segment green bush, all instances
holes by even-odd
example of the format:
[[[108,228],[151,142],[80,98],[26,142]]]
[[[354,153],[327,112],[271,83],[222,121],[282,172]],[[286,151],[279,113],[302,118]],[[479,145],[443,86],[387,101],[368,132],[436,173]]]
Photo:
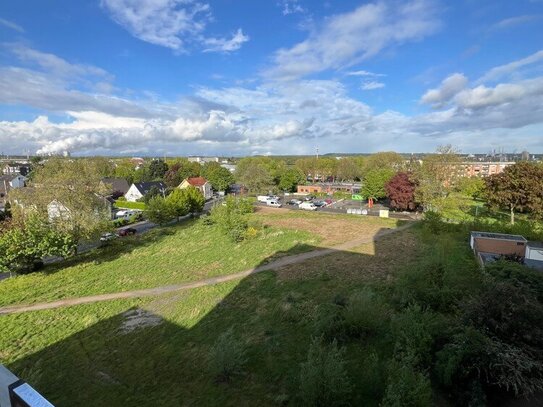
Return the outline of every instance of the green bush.
[[[366,287],[361,290],[351,295],[345,308],[344,313],[345,324],[348,332],[351,336],[371,335],[379,332],[386,328],[390,318],[391,310],[382,297],[377,294],[369,288]]]
[[[229,382],[233,376],[241,373],[247,361],[246,350],[243,344],[235,335],[232,328],[231,328],[220,335],[211,350],[210,355],[210,364],[211,370],[217,379],[217,380]]]
[[[303,405],[315,407],[323,406],[321,407],[343,406],[348,405],[352,389],[345,365],[345,361],[344,357],[345,351],[343,348],[338,348],[336,340],[330,344],[326,344],[322,338],[314,338],[311,343],[308,351],[307,360],[301,364],[300,381],[300,397]]]
[[[432,406],[432,393],[430,380],[426,375],[416,370],[413,366],[408,363],[404,363],[400,361],[393,360],[390,364],[389,369],[389,378],[384,398],[380,405],[384,407],[403,407],[408,406],[417,407]]]
[[[247,215],[253,211],[253,205],[248,199],[240,198],[228,197],[223,204],[214,206],[211,211],[210,220],[205,222],[215,224],[220,230],[232,240],[236,242],[240,242],[248,238],[256,237],[262,226],[255,223],[250,223]]]
[[[436,211],[425,211],[424,214],[423,224],[425,228],[427,228],[431,233],[435,234],[439,234],[447,230],[447,226],[444,221],[441,213]]]
[[[127,201],[126,198],[127,197],[121,196],[116,200],[121,202],[125,202]]]
[[[343,315],[344,308],[335,304],[320,304],[316,310],[315,317],[313,323],[313,332],[315,337],[322,337],[324,340],[329,341],[337,340],[339,341],[343,340],[346,334],[346,328],[345,319]]]

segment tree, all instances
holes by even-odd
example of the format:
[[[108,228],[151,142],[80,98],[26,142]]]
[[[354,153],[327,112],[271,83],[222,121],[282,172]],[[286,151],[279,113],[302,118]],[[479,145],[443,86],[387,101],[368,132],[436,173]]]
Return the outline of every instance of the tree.
[[[367,199],[378,199],[386,197],[386,193],[385,186],[390,179],[394,176],[394,170],[387,168],[381,169],[374,169],[366,173],[363,180],[362,191],[362,195]]]
[[[274,175],[272,170],[269,165],[261,160],[249,157],[240,160],[237,166],[235,175],[237,180],[247,188],[251,193],[267,192],[274,187]]]
[[[416,208],[415,197],[416,184],[408,173],[403,172],[399,172],[388,181],[385,186],[386,193],[390,200],[390,208],[397,210],[413,210]]]
[[[416,199],[427,208],[440,209],[444,206],[446,200],[455,188],[458,180],[461,175],[461,162],[456,150],[452,146],[449,145],[438,148],[436,153],[425,157],[421,166],[414,174],[418,184],[416,192]]]
[[[200,176],[201,172],[201,165],[196,162],[190,162],[186,159],[181,159],[171,164],[168,170],[164,175],[164,180],[167,185],[172,188],[179,186],[184,179],[194,177]]]
[[[183,199],[186,199],[188,209],[190,213],[198,213],[202,211],[204,207],[205,203],[205,198],[202,193],[199,189],[193,186],[188,187],[183,189],[182,192]]]
[[[152,180],[161,180],[163,179],[165,174],[168,170],[168,165],[161,159],[155,159],[150,162],[148,170],[149,176]]]
[[[362,177],[362,169],[358,160],[354,157],[344,157],[338,161],[337,166],[337,178],[342,181],[353,181]]]
[[[110,218],[109,205],[100,195],[100,183],[103,173],[103,161],[92,158],[78,159],[50,158],[41,166],[36,168],[31,185],[34,188],[21,188],[10,191],[10,198],[17,201],[24,210],[14,211],[14,216],[24,216],[28,210],[36,210],[40,216],[46,219],[49,217],[57,230],[70,234],[76,243],[83,239],[93,239],[110,227],[109,222]],[[51,213],[51,205],[56,208]]]
[[[0,234],[0,270],[7,270],[22,273],[26,273],[34,270],[36,264],[42,261],[40,260],[47,256],[57,256],[66,257],[74,253],[76,248],[76,243],[71,235],[58,230],[35,211],[30,211],[25,214],[24,218],[19,218],[3,228]]]
[[[510,219],[512,225],[515,221],[515,212],[522,211],[530,211],[537,217],[543,216],[543,166],[528,162],[519,162],[511,166],[506,167],[502,173],[493,175],[486,178],[486,189],[487,201],[490,206],[496,208],[507,208],[510,212]]]
[[[305,175],[297,168],[290,168],[285,171],[281,176],[278,187],[281,191],[295,192],[298,185],[305,183]]]
[[[149,201],[146,205],[145,215],[147,219],[154,223],[162,225],[166,223],[171,220],[175,215],[174,211],[168,203],[164,197],[160,196],[156,196],[149,200]]]
[[[397,171],[403,168],[404,161],[403,157],[399,154],[395,152],[379,152],[369,156],[365,161],[364,172],[368,172],[375,169],[381,169],[385,168],[392,169]]]
[[[475,199],[481,198],[484,194],[485,188],[485,183],[484,179],[477,177],[461,177],[458,181],[456,186],[456,190],[465,196]]]
[[[202,169],[201,175],[206,178],[210,183],[213,189],[217,191],[226,191],[234,181],[234,177],[231,172],[227,169],[222,166],[216,162],[205,163]]]
[[[165,199],[167,205],[169,205],[171,212],[174,216],[178,218],[186,215],[189,213],[191,208],[189,200],[185,191],[178,188],[175,188]]]
[[[300,169],[301,172],[305,174],[306,179],[311,179],[314,183],[318,178],[318,160],[314,157],[310,157],[308,158],[303,158],[296,161],[296,167]]]
[[[154,185],[153,185],[145,195],[144,197],[139,199],[148,204],[151,199],[158,196],[164,197],[162,192],[160,188],[158,186]]]

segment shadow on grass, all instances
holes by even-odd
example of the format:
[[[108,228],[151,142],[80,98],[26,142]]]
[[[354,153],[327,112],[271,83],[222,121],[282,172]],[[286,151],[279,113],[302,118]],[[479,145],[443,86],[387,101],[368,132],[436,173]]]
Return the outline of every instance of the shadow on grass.
[[[332,303],[335,298],[347,296],[354,288],[352,279],[342,280],[343,270],[331,262],[315,262],[315,253],[334,254],[348,253],[349,263],[361,269],[374,256],[317,247],[303,244],[273,255],[261,262],[254,273],[242,279],[188,291],[178,291],[151,298],[140,308],[128,308],[77,333],[12,363],[9,368],[35,387],[56,406],[91,406],[254,405],[282,405],[297,393],[300,363],[305,360],[313,329],[314,311],[319,304]],[[218,381],[210,368],[210,352],[218,337],[232,327],[247,349],[248,361],[243,373],[228,383]],[[315,274],[307,275],[301,270],[308,265],[291,262],[296,254],[315,265]],[[64,313],[78,312],[85,318],[85,307],[96,310],[96,305],[83,305],[58,311]],[[367,388],[356,395],[357,401],[371,404],[372,390]],[[105,262],[118,256],[114,246],[101,252]],[[163,237],[157,236],[139,243],[136,238],[128,251]],[[280,278],[280,272],[302,273],[304,278]],[[90,252],[78,261],[96,261]],[[375,241],[375,254],[381,250],[379,241]],[[191,315],[204,313],[193,321]],[[357,369],[352,370],[356,379]]]
[[[260,271],[237,281],[223,283],[200,289],[173,292],[152,298],[140,307],[127,307],[113,317],[98,322],[35,353],[11,363],[8,367],[35,387],[56,406],[204,406],[299,405],[298,392],[300,365],[305,359],[314,328],[316,309],[321,304],[336,304],[363,285],[365,280],[344,278],[355,270],[363,273],[366,265],[386,257],[391,248],[381,240],[374,240],[374,255],[300,245],[284,252],[277,252],[255,269]],[[348,371],[354,387],[352,405],[378,405],[385,389],[384,379],[372,370],[368,373],[367,365],[370,355],[376,352],[380,360],[386,361],[392,354],[393,341],[385,335],[381,338],[361,338],[348,346]],[[242,372],[229,382],[218,381],[211,367],[212,349],[219,336],[231,328],[247,349],[247,363]],[[97,310],[96,305],[83,305],[58,311],[93,317],[84,309]],[[334,255],[343,254],[349,269],[334,256],[322,261],[316,261],[318,252]],[[302,252],[308,263],[289,264],[289,258]],[[315,269],[310,273],[303,272],[309,265]],[[284,278],[286,273],[291,273],[291,278]],[[48,335],[45,331],[35,335]]]

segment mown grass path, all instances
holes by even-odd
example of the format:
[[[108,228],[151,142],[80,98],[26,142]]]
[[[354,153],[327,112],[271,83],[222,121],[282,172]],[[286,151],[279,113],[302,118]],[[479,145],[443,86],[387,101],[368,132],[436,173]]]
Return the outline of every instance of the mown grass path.
[[[213,285],[246,277],[252,274],[270,270],[276,270],[289,265],[300,263],[313,258],[325,256],[336,252],[348,250],[380,239],[385,236],[402,231],[413,226],[417,222],[410,222],[402,226],[392,229],[382,230],[374,236],[351,240],[347,242],[328,248],[315,250],[307,252],[283,257],[267,264],[236,273],[185,283],[161,286],[152,288],[134,290],[64,299],[55,301],[38,303],[26,305],[22,304],[10,306],[0,307],[0,315],[3,315],[33,311],[52,309],[68,306],[98,302],[119,299],[136,298],[150,296],[155,296],[171,292],[192,289],[200,287]]]

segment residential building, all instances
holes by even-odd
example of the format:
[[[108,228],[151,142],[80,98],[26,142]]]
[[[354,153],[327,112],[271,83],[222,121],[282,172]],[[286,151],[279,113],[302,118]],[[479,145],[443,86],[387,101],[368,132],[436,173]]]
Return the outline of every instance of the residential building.
[[[128,190],[125,195],[126,200],[130,202],[135,202],[147,195],[151,189],[151,188],[155,187],[159,190],[162,195],[166,194],[167,187],[165,183],[161,181],[155,181],[151,182],[147,182],[133,183]]]
[[[514,162],[494,162],[487,161],[483,162],[462,162],[461,165],[463,169],[463,175],[467,177],[485,177],[501,173],[507,167],[516,163]]]
[[[6,175],[0,176],[0,202],[5,201],[5,198],[10,190],[13,189],[25,187],[27,178],[21,175],[15,175]]]
[[[207,162],[219,162],[219,157],[206,157],[194,156],[190,156],[192,157],[188,157],[188,161],[191,162],[197,162],[203,165],[204,164]]]
[[[234,164],[222,163],[221,166],[222,167],[228,170],[232,173],[234,173],[236,169],[237,166]]]
[[[116,195],[121,196],[125,195],[128,191],[130,187],[126,179],[122,178],[103,178],[100,183],[100,187],[108,192],[108,195]]]
[[[183,189],[191,186],[195,187],[200,190],[206,200],[211,199],[213,195],[211,184],[203,177],[191,177],[193,178],[188,178],[184,180],[177,188]]]

